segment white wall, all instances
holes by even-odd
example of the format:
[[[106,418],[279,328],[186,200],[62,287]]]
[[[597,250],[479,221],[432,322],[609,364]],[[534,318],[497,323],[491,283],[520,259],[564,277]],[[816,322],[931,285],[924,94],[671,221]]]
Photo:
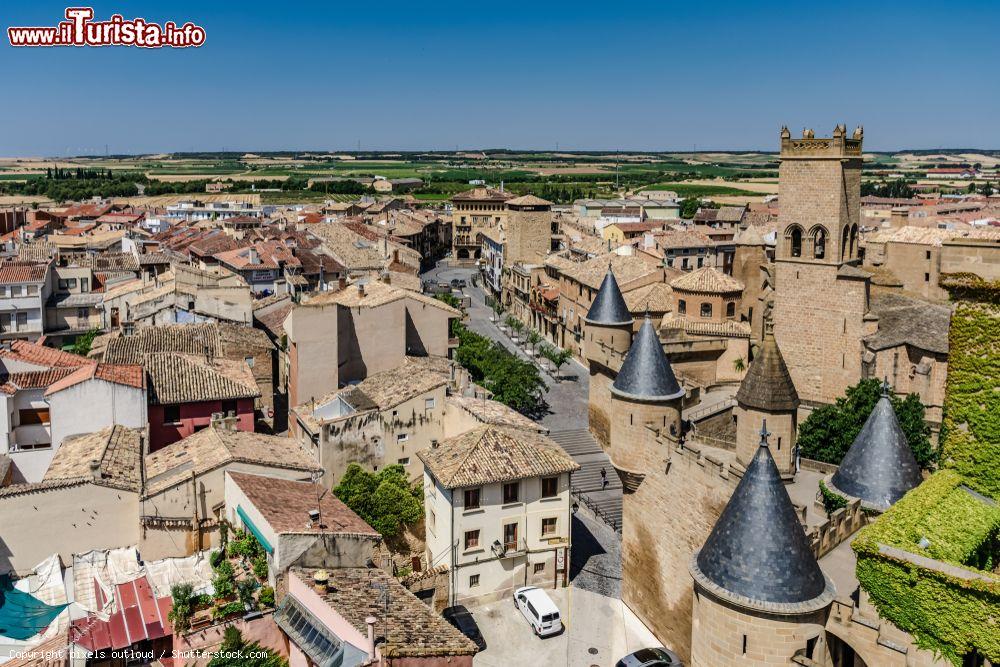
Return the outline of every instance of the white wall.
[[[51,395],[47,398],[51,407],[51,432],[54,451],[69,436],[99,431],[116,423],[131,428],[143,428],[147,422],[147,399],[145,390],[92,378]]]

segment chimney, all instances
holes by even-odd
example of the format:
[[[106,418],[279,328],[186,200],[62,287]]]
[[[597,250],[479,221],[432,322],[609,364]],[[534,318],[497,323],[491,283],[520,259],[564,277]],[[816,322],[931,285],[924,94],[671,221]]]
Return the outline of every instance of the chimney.
[[[370,662],[374,662],[376,656],[375,651],[375,624],[378,620],[373,616],[368,616],[365,620],[368,636],[367,647],[368,659]]]
[[[313,585],[314,589],[318,594],[322,595],[326,593],[329,580],[329,574],[327,570],[316,570],[313,575]]]
[[[338,290],[342,290],[346,289],[347,283],[346,277],[342,276],[341,275],[338,279]]]
[[[358,295],[361,297],[365,296],[365,287],[364,283],[360,282],[357,285]]]
[[[100,461],[95,459],[90,461],[89,466],[91,475],[94,480],[98,480],[102,479],[101,465]]]
[[[250,264],[255,264],[259,263],[259,257],[257,251],[255,247],[250,247],[248,250],[248,259]]]
[[[382,273],[382,274],[381,278],[383,283],[387,284],[391,284],[391,276],[390,272],[387,270]]]

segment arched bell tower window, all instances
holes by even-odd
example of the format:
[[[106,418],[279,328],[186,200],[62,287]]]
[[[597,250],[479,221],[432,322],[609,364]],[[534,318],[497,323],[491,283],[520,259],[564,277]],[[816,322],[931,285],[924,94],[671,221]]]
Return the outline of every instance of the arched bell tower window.
[[[814,258],[821,259],[825,257],[826,247],[826,231],[821,227],[816,230],[813,234],[813,250]]]
[[[851,225],[849,247],[850,252],[850,256],[853,260],[857,255],[858,249],[858,224]]]
[[[851,258],[851,254],[849,244],[850,228],[846,225],[843,230],[842,239],[840,250],[840,257],[841,261]]]
[[[788,238],[790,257],[800,257],[802,253],[802,229],[796,226],[791,228],[787,234]]]

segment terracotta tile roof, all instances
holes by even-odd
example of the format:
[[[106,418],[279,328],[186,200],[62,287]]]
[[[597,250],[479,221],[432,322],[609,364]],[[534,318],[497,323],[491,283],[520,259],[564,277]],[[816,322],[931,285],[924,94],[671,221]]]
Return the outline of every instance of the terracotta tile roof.
[[[203,357],[170,353],[146,354],[144,365],[149,375],[149,399],[151,404],[165,405],[259,397],[261,393],[250,369],[243,360],[239,361],[215,358],[210,362]]]
[[[279,241],[261,241],[249,247],[235,249],[215,254],[214,257],[220,262],[236,269],[277,269],[285,265],[298,266],[300,261],[293,255],[292,250]],[[256,253],[256,257],[252,257],[251,249]]]
[[[480,398],[453,395],[446,398],[446,403],[449,409],[462,410],[470,414],[483,424],[537,431],[541,433],[547,433],[548,429],[540,424],[528,418],[509,407],[496,401]]]
[[[77,355],[23,340],[16,340],[11,342],[10,349],[0,348],[0,359],[10,359],[41,366],[75,368],[88,363],[87,359]]]
[[[49,265],[46,263],[0,262],[0,284],[13,284],[35,282],[44,282],[48,271]]]
[[[48,243],[43,241],[32,241],[34,242],[22,243],[18,249],[18,260],[25,262],[46,262],[52,258],[56,251],[55,247]]]
[[[105,252],[103,253],[64,253],[60,255],[60,264],[64,266],[76,266],[90,268],[95,271],[107,272],[116,271],[139,272],[139,263],[134,254],[125,252]]]
[[[392,576],[379,568],[335,568],[327,571],[329,584],[325,591],[319,594],[328,605],[362,634],[367,633],[366,618],[373,616],[377,619],[376,630],[386,640],[379,648],[385,658],[414,658],[474,655],[478,650],[475,644],[405,588]],[[316,569],[293,567],[290,572],[311,588]],[[386,595],[391,602],[387,608],[384,602]]]
[[[102,360],[109,363],[143,364],[146,354],[173,353],[204,356],[208,352],[214,358],[228,358],[241,360],[257,351],[273,349],[273,345],[264,332],[249,326],[228,323],[210,322],[212,323],[185,324],[139,327],[130,335],[115,332],[104,337],[95,348],[103,347]]]
[[[741,292],[744,288],[744,284],[709,265],[684,274],[672,280],[670,284],[674,290],[698,293],[722,293]]]
[[[416,452],[426,469],[445,488],[465,488],[539,476],[552,475],[579,470],[580,466],[567,455],[557,443],[538,432],[485,425],[444,441],[438,447]]]
[[[230,463],[246,463],[301,471],[307,474],[321,469],[314,458],[300,446],[296,440],[285,437],[233,430],[214,426],[209,427],[146,456],[145,463],[147,481],[145,492],[146,497],[160,492],[179,483],[188,483],[192,472],[202,474]]]
[[[503,202],[516,198],[513,194],[495,189],[486,187],[477,187],[470,190],[457,194],[452,197],[452,201],[478,201]]]
[[[664,225],[663,221],[652,220],[641,222],[630,222],[612,223],[612,225],[624,233],[646,232],[656,230],[662,229]]]
[[[98,379],[107,382],[140,389],[145,388],[145,374],[143,368],[138,365],[116,365],[100,363],[91,363],[80,367],[70,374],[55,382],[46,390],[45,397],[49,396],[91,379]]]
[[[376,280],[370,280],[364,284],[363,292],[358,288],[357,284],[349,285],[343,290],[321,292],[312,296],[301,305],[308,306],[321,306],[335,303],[345,307],[378,307],[404,298],[411,299],[425,305],[434,307],[447,312],[450,316],[459,317],[461,312],[439,300],[414,291],[408,290]]]
[[[609,260],[620,287],[661,270],[651,261],[647,261],[637,256],[624,256],[613,253],[606,253],[580,263],[576,263],[562,271],[563,275],[594,289],[598,289],[608,271]]]
[[[11,396],[20,390],[45,388],[71,374],[75,373],[77,369],[66,367],[57,367],[49,369],[23,372],[15,372],[1,376],[0,392]]]
[[[334,533],[369,536],[380,539],[381,535],[332,493],[322,485],[303,481],[295,481],[261,475],[230,471],[230,476],[275,532],[303,534],[322,533]],[[320,523],[314,525],[309,518],[309,511],[319,509],[321,514]]]
[[[656,246],[662,249],[695,248],[705,247],[706,248],[714,246],[714,242],[706,235],[693,230],[679,229],[671,229],[661,232],[654,233],[654,239]]]
[[[250,245],[220,231],[215,231],[208,236],[202,238],[191,243],[186,246],[189,253],[195,255],[202,257],[212,256],[222,252],[232,250]]]
[[[378,242],[368,238],[340,222],[313,224],[308,229],[310,234],[314,235],[337,261],[348,269],[356,271],[365,270],[377,270],[381,269],[385,261]]]
[[[940,246],[945,241],[962,235],[954,230],[908,226],[904,226],[895,229],[881,230],[864,238],[866,243],[885,243],[889,242],[936,246]]]
[[[661,330],[670,331],[681,330],[688,334],[733,337],[748,338],[751,333],[750,323],[731,320],[720,322],[706,322],[692,319],[671,313],[667,313],[661,321],[660,326]]]
[[[100,461],[100,478],[119,488],[140,491],[140,458],[142,451],[142,429],[130,429],[118,424],[97,432],[66,438],[56,451],[42,481],[83,478],[89,481],[94,479],[90,465],[92,461]]]
[[[255,322],[259,324],[276,339],[280,339],[285,332],[283,326],[286,319],[293,306],[291,299],[286,299],[284,303],[276,306],[263,309],[255,310],[253,315]]]
[[[715,221],[726,222],[739,222],[741,221],[745,211],[745,207],[739,206],[724,206],[717,210]]]
[[[633,314],[645,312],[648,308],[649,312],[662,313],[672,310],[673,306],[672,289],[669,284],[657,282],[642,286],[628,291],[623,294],[629,312]]]
[[[768,327],[757,355],[751,364],[737,391],[736,397],[740,405],[766,411],[776,412],[797,410],[799,404],[799,398],[788,370],[773,333]]]
[[[521,196],[506,200],[507,205],[519,207],[522,206],[552,206],[553,203],[531,194]]]

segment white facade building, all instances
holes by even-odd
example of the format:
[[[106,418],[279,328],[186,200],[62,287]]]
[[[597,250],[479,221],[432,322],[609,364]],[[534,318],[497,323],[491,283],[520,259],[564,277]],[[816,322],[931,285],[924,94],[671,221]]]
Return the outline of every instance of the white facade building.
[[[552,588],[567,585],[570,556],[571,512],[570,478],[579,467],[556,443],[538,432],[492,426],[481,426],[417,454],[425,465],[424,487],[427,559],[430,567],[446,565],[450,573],[450,603],[498,599],[525,585]]]

